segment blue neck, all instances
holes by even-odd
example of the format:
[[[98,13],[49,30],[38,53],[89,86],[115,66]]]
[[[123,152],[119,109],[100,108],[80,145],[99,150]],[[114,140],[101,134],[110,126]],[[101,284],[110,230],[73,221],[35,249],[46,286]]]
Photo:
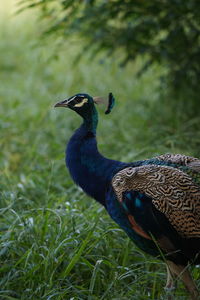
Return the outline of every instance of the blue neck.
[[[105,199],[105,194],[109,184],[114,174],[126,164],[116,161],[107,159],[100,154],[97,147],[96,137],[95,136],[97,124],[97,116],[94,115],[91,119],[85,119],[83,123],[79,129],[75,131],[68,144],[66,151],[66,163],[72,177],[76,184],[77,184],[89,195],[105,206],[106,206]]]
[[[95,106],[91,106],[90,109],[90,111],[87,111],[87,115],[86,113],[83,118],[83,122],[82,127],[84,127],[86,131],[86,133],[88,132],[93,134],[96,135],[96,131],[98,123],[98,114],[96,109]]]

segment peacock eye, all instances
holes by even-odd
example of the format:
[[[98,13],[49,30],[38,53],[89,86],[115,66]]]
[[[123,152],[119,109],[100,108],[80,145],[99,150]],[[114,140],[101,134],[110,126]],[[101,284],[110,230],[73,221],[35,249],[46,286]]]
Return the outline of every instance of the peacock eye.
[[[74,100],[76,104],[81,103],[83,99],[82,97],[76,97]]]
[[[77,108],[79,108],[83,106],[84,106],[84,104],[88,102],[88,99],[84,97],[78,96],[75,98],[74,98],[73,102],[73,106]]]

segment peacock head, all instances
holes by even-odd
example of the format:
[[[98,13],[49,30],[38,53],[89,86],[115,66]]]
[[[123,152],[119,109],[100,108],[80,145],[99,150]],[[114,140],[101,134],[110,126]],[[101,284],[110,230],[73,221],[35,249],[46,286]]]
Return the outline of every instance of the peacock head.
[[[106,101],[102,98],[98,97],[92,97],[89,95],[84,93],[80,93],[71,97],[60,102],[56,103],[54,107],[64,107],[72,109],[84,118],[86,118],[95,111],[95,104],[97,104],[105,102]],[[107,108],[105,112],[105,114],[106,114],[110,113],[114,105],[115,100],[113,94],[109,92]]]

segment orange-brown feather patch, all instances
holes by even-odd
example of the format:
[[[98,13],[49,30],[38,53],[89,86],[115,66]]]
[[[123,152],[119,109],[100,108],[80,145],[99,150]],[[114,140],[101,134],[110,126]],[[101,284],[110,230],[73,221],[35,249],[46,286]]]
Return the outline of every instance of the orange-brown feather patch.
[[[133,216],[132,215],[128,215],[128,218],[132,226],[133,230],[141,236],[143,237],[151,240],[151,238],[148,234],[144,232],[142,228],[137,224]]]

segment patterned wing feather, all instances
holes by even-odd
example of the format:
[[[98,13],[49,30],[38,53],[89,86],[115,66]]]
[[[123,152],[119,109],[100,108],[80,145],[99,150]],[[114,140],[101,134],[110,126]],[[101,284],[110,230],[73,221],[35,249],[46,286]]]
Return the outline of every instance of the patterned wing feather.
[[[134,190],[143,193],[152,198],[153,205],[160,211],[165,214],[169,221],[181,236],[187,238],[200,237],[200,186],[196,184],[190,176],[181,170],[169,166],[149,165],[146,165],[138,167],[128,167],[118,172],[113,178],[112,185],[119,201],[122,202],[124,192]]]
[[[197,172],[200,172],[200,160],[197,158],[180,154],[164,154],[153,158],[160,161],[163,161],[168,162],[173,164],[177,164],[181,166],[185,166]]]

